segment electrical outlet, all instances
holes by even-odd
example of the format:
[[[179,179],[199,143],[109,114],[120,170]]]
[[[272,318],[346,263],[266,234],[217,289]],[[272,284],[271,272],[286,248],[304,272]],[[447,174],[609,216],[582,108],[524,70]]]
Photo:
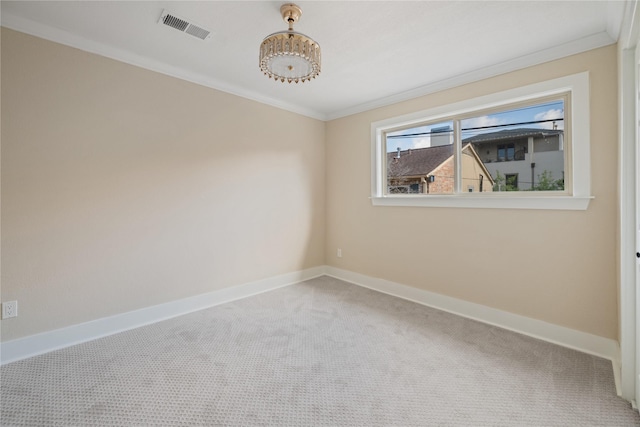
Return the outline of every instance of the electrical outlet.
[[[13,317],[17,317],[18,313],[18,305],[17,301],[10,301],[6,302],[2,302],[2,319],[12,318]]]
[[[337,250],[337,257],[340,258],[342,257],[342,251],[339,247]]]

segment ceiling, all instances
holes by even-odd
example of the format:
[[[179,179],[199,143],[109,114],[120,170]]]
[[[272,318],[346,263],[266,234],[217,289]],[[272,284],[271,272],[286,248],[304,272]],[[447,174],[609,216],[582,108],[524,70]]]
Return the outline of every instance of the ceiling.
[[[105,1],[1,1],[0,6],[3,26],[262,102],[322,120],[340,117],[483,78],[614,43],[618,40],[625,7],[624,1],[511,1],[298,1],[304,13],[294,28],[319,42],[323,54],[322,72],[316,80],[302,84],[274,82],[258,70],[258,48],[263,38],[273,32],[287,30],[278,10],[283,1]],[[157,23],[164,9],[213,32],[205,41]]]

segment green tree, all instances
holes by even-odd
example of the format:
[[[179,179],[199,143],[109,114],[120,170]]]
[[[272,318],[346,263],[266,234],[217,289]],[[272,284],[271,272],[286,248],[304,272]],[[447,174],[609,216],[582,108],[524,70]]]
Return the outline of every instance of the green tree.
[[[507,178],[499,172],[501,171],[496,171],[496,177],[494,178],[494,182],[493,191],[520,191],[516,184],[517,176],[512,176]]]
[[[551,172],[545,169],[541,174],[538,175],[538,184],[534,185],[532,191],[560,191],[564,190],[564,179],[553,180]]]

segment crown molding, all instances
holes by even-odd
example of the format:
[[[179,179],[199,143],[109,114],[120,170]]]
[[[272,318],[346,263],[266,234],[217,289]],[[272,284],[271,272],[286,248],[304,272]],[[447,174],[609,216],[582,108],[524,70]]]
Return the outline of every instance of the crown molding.
[[[607,32],[612,39],[616,40],[620,40],[621,32],[625,18],[625,14],[628,4],[629,3],[638,1],[636,0],[625,0],[623,1],[608,1],[606,6],[607,10]]]
[[[631,49],[635,47],[640,37],[640,6],[637,0],[634,0],[623,3],[625,8],[623,17],[620,28],[619,39],[619,49]]]
[[[255,101],[264,104],[322,121],[326,120],[326,115],[318,111],[306,108],[277,99],[265,96],[202,74],[196,73],[159,61],[85,38],[72,33],[7,13],[2,13],[1,25],[7,28],[95,54],[193,83]]]
[[[386,106],[433,93],[471,83],[558,59],[616,43],[607,32],[603,31],[580,39],[526,55],[491,66],[479,69],[442,80],[404,92],[334,112],[327,115],[327,120],[332,120]]]
[[[605,31],[554,47],[529,54],[491,66],[475,70],[422,86],[401,93],[327,113],[307,108],[253,92],[198,73],[193,73],[168,64],[84,38],[63,30],[3,12],[1,26],[119,61],[217,90],[322,121],[328,121],[386,106],[455,87],[558,59],[616,43],[614,39]]]

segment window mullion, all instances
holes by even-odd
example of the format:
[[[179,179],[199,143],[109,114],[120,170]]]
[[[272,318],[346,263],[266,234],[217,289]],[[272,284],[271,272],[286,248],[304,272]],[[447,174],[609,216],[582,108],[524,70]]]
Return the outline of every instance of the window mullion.
[[[453,131],[454,141],[454,194],[460,194],[462,191],[462,171],[461,138],[461,121],[457,119],[453,120],[454,133]]]

